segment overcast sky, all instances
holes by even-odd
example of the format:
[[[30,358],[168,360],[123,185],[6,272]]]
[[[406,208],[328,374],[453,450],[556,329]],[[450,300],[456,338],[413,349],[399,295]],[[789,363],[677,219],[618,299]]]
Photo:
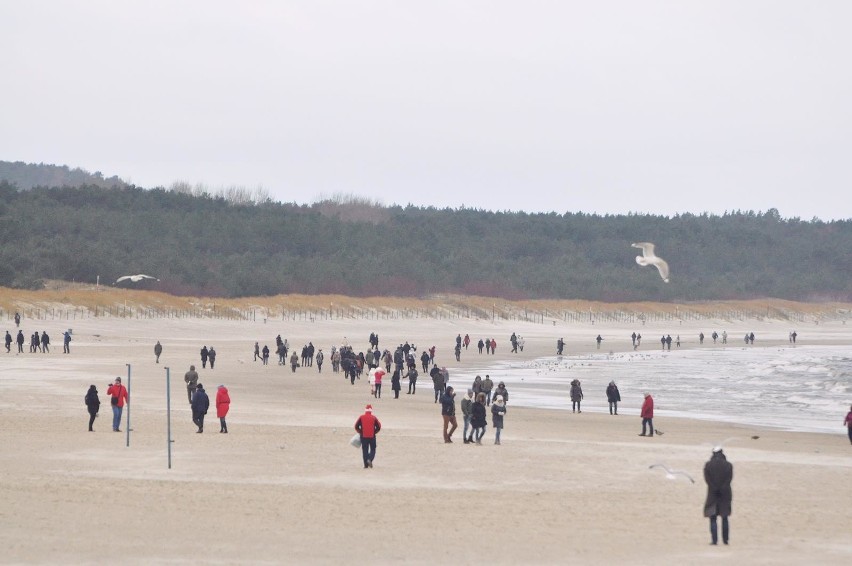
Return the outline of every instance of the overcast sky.
[[[63,164],[118,176],[142,187],[167,186],[177,180],[220,186],[264,187],[277,201],[308,203],[333,194],[357,195],[390,204],[531,211],[666,214],[778,209],[783,217],[852,218],[852,2],[767,0],[423,1],[88,1],[0,0],[0,160]]]

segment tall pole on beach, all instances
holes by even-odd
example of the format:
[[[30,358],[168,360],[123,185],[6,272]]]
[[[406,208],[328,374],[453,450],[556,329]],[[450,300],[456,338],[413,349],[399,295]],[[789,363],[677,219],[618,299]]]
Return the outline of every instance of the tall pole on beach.
[[[126,437],[126,447],[130,447],[130,443],[131,421],[130,416],[131,405],[130,401],[131,381],[131,365],[126,363],[127,369],[127,396],[128,400],[127,407]]]
[[[167,408],[167,443],[168,465],[168,469],[171,469],[172,464],[171,444],[172,446],[171,432],[170,398],[170,367],[165,367],[166,375],[166,396]]]

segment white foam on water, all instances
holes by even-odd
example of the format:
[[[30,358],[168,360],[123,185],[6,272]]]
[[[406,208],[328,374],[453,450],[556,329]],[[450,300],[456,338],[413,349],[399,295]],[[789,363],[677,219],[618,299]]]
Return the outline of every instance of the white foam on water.
[[[512,405],[566,410],[572,408],[569,397],[570,381],[580,379],[584,391],[583,412],[608,412],[605,390],[611,380],[618,384],[622,398],[618,413],[638,415],[644,391],[651,391],[655,400],[655,416],[674,416],[812,432],[842,433],[841,423],[852,400],[852,357],[847,355],[848,348],[838,346],[760,347],[721,347],[682,350],[548,357],[525,361],[497,363],[475,372],[458,372],[452,379],[468,388],[475,376],[489,374],[495,383],[505,382]]]

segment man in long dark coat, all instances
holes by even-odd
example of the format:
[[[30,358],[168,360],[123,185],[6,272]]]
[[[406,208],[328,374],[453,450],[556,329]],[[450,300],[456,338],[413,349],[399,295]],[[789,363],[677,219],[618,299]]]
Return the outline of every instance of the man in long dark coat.
[[[731,484],[733,476],[733,469],[732,464],[728,462],[721,447],[715,447],[711,458],[704,466],[704,475],[708,488],[707,496],[704,508],[704,516],[710,519],[711,545],[716,545],[718,540],[717,529],[717,516],[722,516],[722,535],[723,543],[727,545],[729,540],[729,528],[728,517],[731,513],[732,503],[732,493]]]

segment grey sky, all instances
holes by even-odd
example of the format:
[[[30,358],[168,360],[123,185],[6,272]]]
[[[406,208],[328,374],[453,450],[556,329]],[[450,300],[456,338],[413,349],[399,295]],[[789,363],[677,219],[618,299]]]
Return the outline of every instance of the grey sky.
[[[852,218],[852,33],[852,2],[841,1],[459,1],[301,1],[297,2],[0,0],[0,159],[63,164],[120,176],[142,187],[167,186],[176,180],[222,185],[263,186],[277,200],[305,203],[334,193],[354,194],[383,202],[499,210],[673,213],[777,208],[784,217]]]

